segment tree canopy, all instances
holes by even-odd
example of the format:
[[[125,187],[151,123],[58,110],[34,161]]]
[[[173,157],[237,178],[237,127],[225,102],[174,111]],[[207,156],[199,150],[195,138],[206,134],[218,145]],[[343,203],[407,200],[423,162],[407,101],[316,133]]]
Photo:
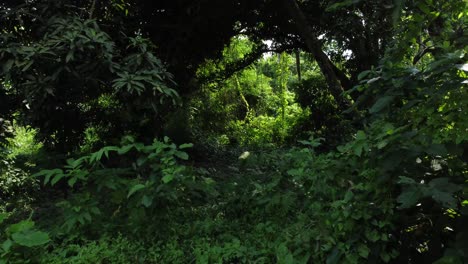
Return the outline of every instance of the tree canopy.
[[[468,218],[468,124],[467,3],[463,0],[223,0],[160,0],[32,0],[18,1],[6,0],[0,3],[0,230],[0,263],[203,263],[467,263],[468,231],[464,225]]]

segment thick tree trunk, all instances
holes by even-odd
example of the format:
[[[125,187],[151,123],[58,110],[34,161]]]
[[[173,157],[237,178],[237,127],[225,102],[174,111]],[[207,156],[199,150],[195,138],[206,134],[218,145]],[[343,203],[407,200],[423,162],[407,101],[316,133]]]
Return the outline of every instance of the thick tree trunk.
[[[351,105],[348,99],[343,96],[343,88],[335,71],[336,68],[327,56],[323,51],[319,39],[315,35],[305,16],[295,0],[283,0],[284,4],[300,35],[305,41],[307,47],[318,64],[326,80],[330,91],[333,96],[342,110],[348,109]]]

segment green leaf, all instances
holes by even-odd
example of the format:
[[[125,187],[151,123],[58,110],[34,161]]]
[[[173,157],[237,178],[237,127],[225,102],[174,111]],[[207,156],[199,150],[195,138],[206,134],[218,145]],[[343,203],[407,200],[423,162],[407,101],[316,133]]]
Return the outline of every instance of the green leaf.
[[[4,252],[9,252],[10,249],[13,244],[13,242],[9,239],[5,240],[2,244],[2,248]]]
[[[34,60],[30,59],[23,68],[22,71],[24,72],[28,70],[32,65],[34,62]]]
[[[164,183],[166,184],[170,182],[174,179],[174,175],[172,174],[168,174],[162,177],[163,184]]]
[[[356,139],[359,140],[365,140],[366,138],[366,134],[363,132],[365,131],[359,130],[356,135]]]
[[[456,208],[457,206],[457,201],[453,196],[453,194],[445,192],[437,191],[439,190],[435,190],[433,191],[432,192],[432,196],[433,200],[437,202],[443,206],[447,208]]]
[[[32,175],[32,177],[36,177],[45,176],[44,183],[45,184],[47,184],[52,176],[56,174],[63,174],[63,170],[59,169],[54,169],[52,170],[42,170],[37,173]]]
[[[75,183],[76,183],[78,178],[77,177],[73,177],[68,180],[68,185],[71,187],[73,187]]]
[[[186,143],[181,145],[180,144],[179,149],[192,148],[193,146],[193,144],[191,143]]]
[[[348,202],[354,197],[354,193],[353,192],[349,190],[349,191],[346,192],[344,199],[345,202]]]
[[[138,158],[136,163],[138,167],[141,167],[148,159],[148,157],[141,157],[139,158]]]
[[[370,252],[369,248],[364,244],[360,244],[357,249],[359,255],[362,257],[367,259]]]
[[[73,59],[74,55],[73,56],[73,52],[71,49],[67,54],[65,60],[66,64],[67,63],[71,60]]]
[[[94,207],[96,206],[92,207],[91,206],[90,210],[93,214],[98,215],[102,214],[101,213],[101,212],[98,207]]]
[[[150,196],[144,195],[141,202],[144,206],[148,208],[149,207],[151,206],[153,201],[152,198],[148,197]]]
[[[362,72],[358,75],[358,79],[359,81],[366,77],[371,71],[369,70],[367,70]]]
[[[175,152],[174,155],[183,160],[188,160],[189,158],[188,154],[184,152],[178,151],[179,152]]]
[[[360,157],[365,147],[365,143],[361,142],[357,143],[353,146],[353,148],[354,154]]]
[[[90,162],[93,163],[101,160],[105,150],[104,148],[96,152],[91,154],[90,157]]]
[[[145,185],[141,184],[137,184],[133,186],[132,187],[129,192],[127,196],[127,198],[128,198],[136,192],[146,187]]]
[[[33,228],[35,224],[34,223],[32,220],[24,220],[9,226],[8,230],[7,228],[7,233],[11,234],[15,233],[22,232],[29,230]]]
[[[445,177],[441,177],[443,178],[436,178],[430,181],[428,184],[431,188],[434,188],[442,191],[454,193],[455,192],[462,190],[462,186],[449,182],[449,178]]]
[[[89,212],[85,212],[83,215],[84,218],[89,222],[91,222],[92,218],[90,213]]]
[[[382,260],[386,263],[390,261],[390,257],[391,258],[389,254],[385,252],[381,252],[380,256]]]
[[[125,154],[133,148],[135,146],[132,144],[130,145],[128,145],[124,146],[118,150],[118,154],[121,155]]]
[[[394,97],[395,96],[384,96],[380,98],[379,98],[375,104],[369,109],[369,112],[373,114],[381,111],[393,101]]]
[[[42,245],[48,243],[50,240],[48,234],[44,232],[40,231],[30,231],[26,232],[14,233],[11,238],[17,243],[20,245],[28,247],[32,247]]]
[[[51,181],[51,185],[53,186],[54,185],[61,179],[65,177],[66,175],[62,173],[63,174],[59,174],[55,175]]]
[[[0,213],[0,224],[3,223],[4,220],[8,218],[8,214],[6,213]]]
[[[400,176],[398,182],[400,184],[404,184],[411,185],[416,184],[416,181],[413,179],[408,177],[402,176]]]
[[[379,240],[381,236],[380,235],[377,230],[371,230],[370,232],[366,232],[365,234],[367,239],[372,242],[375,242]]]
[[[4,62],[3,68],[3,72],[4,74],[8,73],[11,69],[15,61],[11,59],[9,60],[5,63]]]
[[[417,7],[418,5],[418,8],[426,14],[430,14],[430,10],[428,6],[423,2],[425,1],[420,1],[422,2],[418,2]]]
[[[445,146],[441,144],[433,144],[427,149],[427,153],[435,156],[440,155],[438,156],[443,156],[447,155],[448,152]]]
[[[386,145],[387,147],[388,141],[384,140],[382,141],[381,141],[377,144],[377,148],[380,149],[384,148]]]
[[[397,202],[401,204],[399,208],[405,209],[410,207],[416,204],[424,195],[418,189],[414,188],[407,188],[397,197]]]

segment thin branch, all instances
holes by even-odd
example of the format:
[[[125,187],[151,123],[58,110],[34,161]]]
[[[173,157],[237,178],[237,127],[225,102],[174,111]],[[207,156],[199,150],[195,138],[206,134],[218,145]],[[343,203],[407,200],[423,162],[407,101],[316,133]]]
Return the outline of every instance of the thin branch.
[[[96,0],[93,0],[92,4],[90,8],[89,15],[89,19],[92,19],[94,14],[96,4]]]

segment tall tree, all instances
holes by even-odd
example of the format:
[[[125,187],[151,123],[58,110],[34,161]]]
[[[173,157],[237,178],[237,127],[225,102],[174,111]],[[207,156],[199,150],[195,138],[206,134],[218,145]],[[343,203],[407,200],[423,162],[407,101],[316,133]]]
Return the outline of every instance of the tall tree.
[[[343,89],[339,79],[335,71],[334,65],[323,51],[321,44],[317,36],[316,37],[313,30],[309,25],[305,16],[297,4],[296,0],[284,0],[284,3],[288,11],[289,15],[293,20],[300,35],[304,39],[308,49],[314,57],[326,79],[329,88],[332,95],[343,110],[351,106],[351,104],[348,99],[343,96]]]

